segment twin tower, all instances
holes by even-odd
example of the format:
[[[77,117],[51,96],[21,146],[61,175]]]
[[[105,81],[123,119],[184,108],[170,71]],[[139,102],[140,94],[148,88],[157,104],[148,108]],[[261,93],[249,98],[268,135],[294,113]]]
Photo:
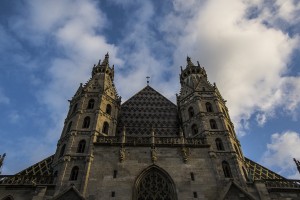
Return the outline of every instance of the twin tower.
[[[70,102],[70,106],[52,164],[56,187],[54,196],[62,197],[72,194],[73,198],[96,199],[133,199],[137,200],[156,199],[172,200],[177,199],[216,199],[221,195],[229,197],[233,195],[242,195],[247,199],[252,199],[255,194],[247,184],[249,178],[247,165],[237,138],[225,102],[216,86],[208,81],[205,69],[198,64],[195,65],[188,56],[185,69],[181,69],[180,80],[181,88],[180,93],[177,97],[177,106],[151,87],[147,86],[122,104],[114,84],[114,67],[109,64],[109,55],[106,53],[104,60],[93,67],[91,79],[85,84],[81,84]]]

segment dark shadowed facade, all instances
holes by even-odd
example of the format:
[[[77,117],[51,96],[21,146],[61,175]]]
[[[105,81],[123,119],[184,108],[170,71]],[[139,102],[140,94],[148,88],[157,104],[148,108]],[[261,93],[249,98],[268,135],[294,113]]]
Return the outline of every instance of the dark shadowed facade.
[[[110,66],[108,53],[104,60],[93,67],[91,79],[84,85],[81,84],[70,102],[70,106],[57,147],[55,154],[28,168],[14,175],[8,176],[0,175],[0,200],[40,200],[44,199],[97,200],[115,199],[120,200],[154,200],[235,199],[300,199],[300,182],[296,180],[289,180],[254,162],[244,156],[225,102],[216,85],[209,83],[205,69],[198,64],[194,64],[188,56],[186,68],[181,70],[180,79],[181,88],[176,105],[148,85],[132,97],[122,104],[119,96],[114,85],[114,66]]]

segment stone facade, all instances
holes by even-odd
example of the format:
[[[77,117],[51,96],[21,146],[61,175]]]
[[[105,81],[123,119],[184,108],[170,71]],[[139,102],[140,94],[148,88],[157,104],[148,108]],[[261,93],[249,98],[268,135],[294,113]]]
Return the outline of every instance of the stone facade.
[[[180,78],[181,88],[176,105],[148,85],[135,95],[122,104],[114,85],[114,66],[109,65],[109,55],[107,54],[104,60],[93,67],[91,79],[84,85],[80,84],[79,88],[70,102],[70,108],[54,155],[12,176],[0,176],[0,199],[32,199],[36,200],[49,199],[72,199],[103,200],[107,199],[130,200],[169,200],[220,199],[300,199],[300,182],[296,180],[289,180],[244,157],[239,141],[234,130],[225,101],[222,97],[216,85],[209,82],[204,68],[193,63],[188,56],[186,68],[181,70]]]

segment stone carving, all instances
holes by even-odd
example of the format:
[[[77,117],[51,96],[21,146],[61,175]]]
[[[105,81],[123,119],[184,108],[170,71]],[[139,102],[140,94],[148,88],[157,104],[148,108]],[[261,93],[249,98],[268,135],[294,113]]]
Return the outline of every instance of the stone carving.
[[[182,154],[184,163],[187,163],[189,159],[190,153],[190,149],[185,147],[182,147]]]
[[[151,148],[151,158],[152,162],[153,162],[157,161],[157,152],[155,148]]]
[[[124,161],[126,157],[126,153],[125,148],[121,147],[119,151],[119,158],[120,162],[123,162]]]

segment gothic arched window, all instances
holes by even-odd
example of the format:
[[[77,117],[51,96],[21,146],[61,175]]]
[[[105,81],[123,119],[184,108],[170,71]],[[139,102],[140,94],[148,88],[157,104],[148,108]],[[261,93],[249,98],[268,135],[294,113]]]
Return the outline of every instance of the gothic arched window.
[[[107,104],[106,109],[106,113],[110,115],[111,115],[112,108],[110,104]]]
[[[67,127],[66,133],[67,131],[67,133],[70,132],[72,125],[72,121],[70,121]]]
[[[104,122],[102,130],[102,133],[108,134],[109,126],[108,122]]]
[[[224,161],[222,163],[223,173],[224,171],[224,176],[227,178],[231,178],[232,176],[231,169],[230,168],[230,164],[229,166],[228,162]]]
[[[66,144],[65,144],[61,147],[59,157],[62,157],[64,154],[66,146]]]
[[[213,112],[212,104],[208,102],[206,104],[206,108],[207,112]]]
[[[134,191],[134,195],[133,199],[136,200],[155,200],[153,199],[160,200],[158,199],[165,200],[177,200],[175,185],[174,183],[167,173],[158,168],[159,167],[154,166],[144,171],[137,179],[135,185]]]
[[[194,115],[194,111],[193,107],[189,107],[188,110],[189,116],[191,119]]]
[[[68,179],[72,181],[77,180],[79,171],[79,167],[78,166],[74,166],[72,169],[70,176],[70,179]]]
[[[85,148],[86,144],[86,141],[85,140],[81,140],[78,144],[77,151],[77,153],[84,153]]]
[[[88,103],[87,109],[93,109],[94,108],[95,100],[94,99],[90,99]]]
[[[82,128],[89,128],[90,124],[90,118],[88,115],[86,118],[85,116],[83,123]]]
[[[212,119],[208,122],[210,122],[210,125],[211,129],[218,129],[216,121],[213,119]]]
[[[198,134],[198,128],[196,124],[194,124],[191,126],[191,130],[193,134],[194,135]]]
[[[222,140],[219,138],[218,138],[215,140],[216,144],[217,150],[224,150],[224,148]]]

